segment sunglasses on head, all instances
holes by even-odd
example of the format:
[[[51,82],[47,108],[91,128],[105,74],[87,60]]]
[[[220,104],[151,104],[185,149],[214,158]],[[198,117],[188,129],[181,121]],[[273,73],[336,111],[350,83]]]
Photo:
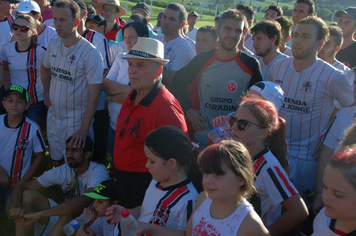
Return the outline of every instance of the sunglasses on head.
[[[261,128],[267,128],[262,126],[261,126],[257,124],[256,124],[244,119],[238,119],[234,116],[230,116],[229,119],[229,123],[228,121],[229,127],[233,127],[236,123],[237,125],[237,127],[239,131],[245,131],[248,127],[249,124],[251,124]]]
[[[20,32],[26,33],[31,29],[27,26],[21,26],[17,24],[13,23],[11,26],[12,30],[17,31],[19,29],[22,31]]]

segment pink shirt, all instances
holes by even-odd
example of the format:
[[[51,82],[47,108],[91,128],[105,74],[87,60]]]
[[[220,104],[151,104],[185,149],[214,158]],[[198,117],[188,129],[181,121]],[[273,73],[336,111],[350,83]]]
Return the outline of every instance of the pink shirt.
[[[43,19],[43,23],[45,21],[53,18],[53,16],[51,8],[49,5],[47,5],[45,11],[42,11],[41,14]]]

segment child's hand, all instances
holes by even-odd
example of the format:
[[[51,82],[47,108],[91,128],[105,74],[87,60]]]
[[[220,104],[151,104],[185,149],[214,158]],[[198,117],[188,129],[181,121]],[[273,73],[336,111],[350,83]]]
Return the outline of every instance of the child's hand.
[[[221,125],[227,121],[227,117],[225,116],[219,116],[215,118],[212,120],[212,122],[214,127],[220,126]]]
[[[149,231],[152,225],[153,224],[150,224],[138,221],[138,228],[136,232],[136,236],[139,236],[143,234],[144,235],[149,234]]]
[[[121,218],[121,211],[126,208],[122,207],[124,206],[118,205],[114,205],[112,206],[107,208],[105,215],[107,216],[107,221],[111,224],[115,224],[119,222],[120,222]]]
[[[84,229],[84,227],[81,227],[78,231],[77,229],[77,234],[76,232],[75,236],[94,236],[96,235],[94,231],[89,228]]]

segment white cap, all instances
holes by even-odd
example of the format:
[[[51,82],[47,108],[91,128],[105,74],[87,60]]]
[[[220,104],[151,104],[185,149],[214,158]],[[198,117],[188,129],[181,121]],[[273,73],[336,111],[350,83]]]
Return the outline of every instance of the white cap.
[[[258,93],[267,100],[273,103],[275,103],[274,104],[278,112],[284,101],[284,93],[282,89],[279,85],[269,81],[260,81],[262,82],[258,82],[251,87],[250,92],[252,90]]]
[[[41,10],[39,6],[35,1],[29,0],[24,0],[20,2],[16,10],[17,12],[26,14],[27,13],[31,13],[29,12],[34,11],[40,13],[41,13]]]

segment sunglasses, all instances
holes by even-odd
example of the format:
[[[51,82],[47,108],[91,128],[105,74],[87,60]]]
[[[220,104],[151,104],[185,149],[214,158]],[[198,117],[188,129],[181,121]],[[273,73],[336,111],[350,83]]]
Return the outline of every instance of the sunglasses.
[[[11,26],[12,30],[17,31],[19,28],[21,32],[26,33],[31,29],[27,26],[21,26],[17,24],[13,23]]]
[[[117,9],[109,8],[106,7],[102,9],[106,12],[114,13],[117,13],[119,11]]]
[[[237,127],[239,131],[245,131],[248,127],[249,123],[250,124],[254,125],[260,128],[267,128],[259,125],[257,124],[256,124],[244,119],[238,119],[234,116],[230,116],[229,119],[228,123],[229,127],[233,127],[237,122]]]

